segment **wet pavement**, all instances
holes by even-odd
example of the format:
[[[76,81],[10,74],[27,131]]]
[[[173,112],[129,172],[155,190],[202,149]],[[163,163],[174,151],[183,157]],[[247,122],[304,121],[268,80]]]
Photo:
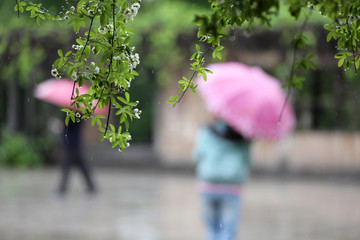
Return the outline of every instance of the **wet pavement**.
[[[52,192],[58,180],[58,173],[56,169],[18,170],[10,170],[0,169],[0,240],[181,240],[191,240],[204,239],[204,229],[200,218],[198,197],[196,191],[194,176],[192,172],[178,172],[147,169],[138,170],[134,169],[98,168],[95,176],[100,189],[99,193],[95,196],[86,195],[79,175],[74,173],[71,179],[71,190],[66,198],[57,198]],[[244,191],[244,211],[238,239],[247,240],[360,240],[360,181],[328,179],[280,178],[252,176]]]

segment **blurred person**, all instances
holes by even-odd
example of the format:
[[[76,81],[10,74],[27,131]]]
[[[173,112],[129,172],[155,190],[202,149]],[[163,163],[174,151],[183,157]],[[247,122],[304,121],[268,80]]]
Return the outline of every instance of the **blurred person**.
[[[193,157],[197,165],[198,190],[201,196],[202,210],[204,221],[206,225],[207,240],[232,240],[236,238],[237,230],[241,216],[242,208],[242,187],[248,177],[250,170],[250,141],[246,139],[222,121],[217,121],[211,125],[202,127],[198,132]]]
[[[62,142],[65,149],[65,158],[62,159],[61,166],[61,176],[59,185],[57,191],[58,196],[62,196],[66,194],[68,190],[68,185],[70,172],[72,167],[78,167],[83,177],[87,190],[88,194],[94,194],[96,191],[95,185],[91,175],[90,169],[87,163],[83,158],[81,153],[82,141],[82,121],[72,122],[70,119],[68,126],[65,126],[62,135]]]

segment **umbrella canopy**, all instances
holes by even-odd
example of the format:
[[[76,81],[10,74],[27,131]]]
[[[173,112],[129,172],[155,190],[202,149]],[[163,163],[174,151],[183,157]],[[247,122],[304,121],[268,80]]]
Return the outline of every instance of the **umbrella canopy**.
[[[73,101],[71,97],[73,90],[74,85],[74,81],[66,79],[57,79],[53,78],[45,81],[37,85],[34,91],[34,96],[39,99],[43,100],[61,107],[72,109],[74,107],[70,105]],[[76,83],[76,87],[79,91],[79,95],[87,94],[90,87],[89,85],[85,84],[81,87]],[[97,114],[102,114],[102,115],[106,114],[108,110],[108,106],[101,109],[97,108],[94,113]]]
[[[286,99],[286,95],[283,90],[278,80],[265,73],[260,67],[251,67],[240,63],[232,62],[227,63],[213,64],[208,67],[214,74],[208,74],[208,81],[198,80],[198,90],[203,98],[207,107],[210,112],[231,126],[245,137],[250,139],[257,138],[263,138],[275,140],[279,139],[287,135],[294,127],[296,122],[292,108],[290,104]]]

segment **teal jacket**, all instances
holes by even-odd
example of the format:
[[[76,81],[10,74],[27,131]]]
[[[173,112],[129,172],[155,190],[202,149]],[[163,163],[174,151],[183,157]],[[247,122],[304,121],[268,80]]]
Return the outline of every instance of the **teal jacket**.
[[[242,184],[247,180],[250,170],[250,141],[232,141],[217,135],[210,127],[204,127],[199,130],[193,154],[193,157],[197,165],[196,172],[197,170],[197,178],[201,181],[214,183],[233,184]]]

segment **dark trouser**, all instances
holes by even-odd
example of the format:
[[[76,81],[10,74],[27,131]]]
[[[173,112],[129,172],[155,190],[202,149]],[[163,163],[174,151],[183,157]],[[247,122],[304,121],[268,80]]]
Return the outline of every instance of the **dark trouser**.
[[[91,177],[90,170],[88,166],[81,156],[80,151],[77,149],[71,148],[67,148],[66,151],[67,156],[66,157],[62,162],[62,172],[59,190],[60,193],[64,193],[67,191],[68,185],[68,181],[71,168],[74,166],[78,167],[80,171],[83,176],[85,183],[89,192],[93,192],[95,191],[95,187]]]

